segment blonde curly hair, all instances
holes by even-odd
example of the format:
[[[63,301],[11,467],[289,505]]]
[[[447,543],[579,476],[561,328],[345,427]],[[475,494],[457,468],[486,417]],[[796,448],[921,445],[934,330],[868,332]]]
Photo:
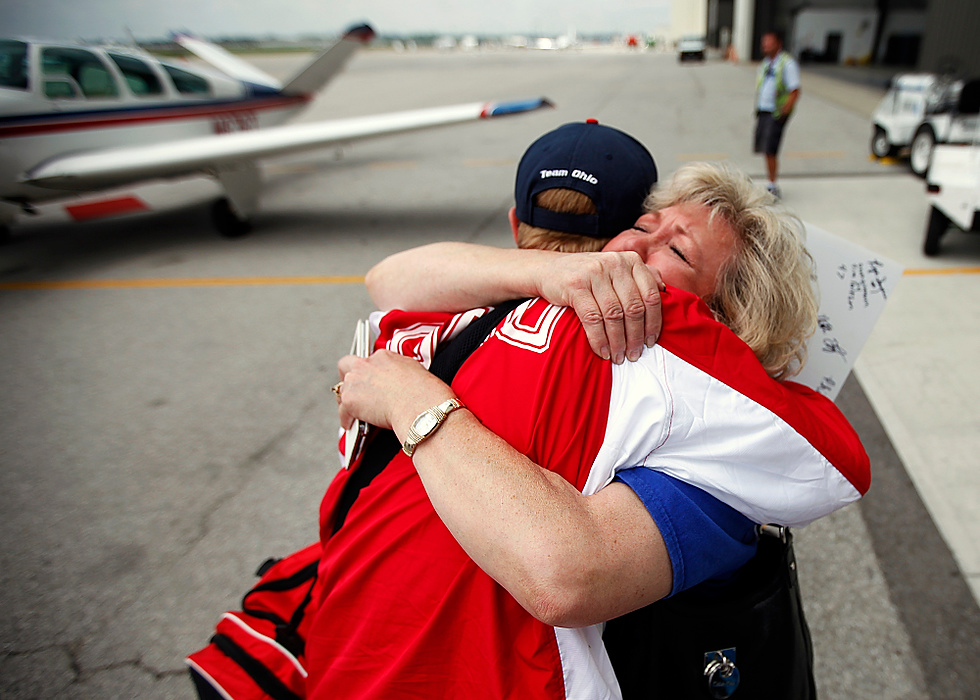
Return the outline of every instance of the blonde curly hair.
[[[806,342],[816,329],[818,308],[813,261],[804,244],[804,231],[801,221],[778,205],[773,197],[731,165],[714,163],[690,163],[678,169],[670,179],[654,189],[644,203],[648,212],[686,203],[702,204],[711,210],[710,219],[720,217],[732,227],[739,239],[735,255],[721,272],[717,291],[705,301],[719,319],[748,344],[770,375],[778,379],[785,379],[797,373],[806,360]]]

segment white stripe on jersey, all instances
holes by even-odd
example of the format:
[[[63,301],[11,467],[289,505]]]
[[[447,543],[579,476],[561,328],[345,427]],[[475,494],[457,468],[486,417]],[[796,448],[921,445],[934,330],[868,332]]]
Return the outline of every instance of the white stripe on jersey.
[[[610,366],[614,375],[605,442],[597,456],[584,493],[593,493],[610,482],[618,470],[642,465],[662,472],[703,490],[758,523],[775,523],[799,528],[861,497],[859,492],[819,451],[778,415],[658,346],[645,350],[639,361]]]

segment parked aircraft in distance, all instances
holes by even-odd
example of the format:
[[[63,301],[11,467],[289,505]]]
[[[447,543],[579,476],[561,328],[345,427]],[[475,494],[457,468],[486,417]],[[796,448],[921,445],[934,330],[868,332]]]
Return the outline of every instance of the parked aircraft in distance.
[[[20,210],[30,213],[38,203],[151,180],[207,174],[217,179],[226,195],[215,202],[211,211],[215,225],[224,236],[240,236],[250,229],[250,217],[257,209],[261,183],[257,163],[259,159],[380,136],[527,111],[551,105],[543,98],[512,102],[465,104],[295,125],[282,125],[311,101],[314,94],[338,73],[351,55],[375,35],[367,24],[350,28],[345,35],[284,84],[214,44],[182,35],[175,40],[212,66],[212,70],[174,65],[134,48],[84,46],[16,39],[0,39],[0,238],[7,237]],[[106,205],[105,211],[145,208],[131,196]]]

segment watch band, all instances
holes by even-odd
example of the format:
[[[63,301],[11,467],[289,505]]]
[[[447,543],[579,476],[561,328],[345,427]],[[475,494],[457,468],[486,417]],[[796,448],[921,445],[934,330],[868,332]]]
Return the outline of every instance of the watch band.
[[[402,447],[403,451],[410,457],[413,456],[415,450],[420,443],[435,433],[451,412],[464,406],[458,398],[452,398],[428,409],[417,416],[410,427]]]

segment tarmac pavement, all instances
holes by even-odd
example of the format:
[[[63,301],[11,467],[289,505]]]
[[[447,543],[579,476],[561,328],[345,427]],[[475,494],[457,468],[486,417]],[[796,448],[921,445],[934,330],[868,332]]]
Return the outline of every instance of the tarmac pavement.
[[[527,143],[560,123],[592,117],[627,130],[649,146],[664,174],[688,159],[728,159],[761,179],[763,160],[751,153],[753,66],[713,62],[679,65],[673,55],[601,51],[452,53],[365,51],[312,106],[305,121],[476,100],[549,96],[559,109],[491,122],[393,137],[265,165],[267,187],[254,234],[239,240],[222,240],[209,229],[206,204],[218,191],[204,180],[142,189],[160,212],[68,226],[55,206],[17,228],[13,243],[0,249],[0,396],[0,698],[193,698],[181,659],[206,643],[221,612],[236,607],[263,559],[292,551],[316,539],[317,503],[335,469],[336,416],[331,394],[336,360],[348,350],[354,322],[371,308],[360,278],[380,257],[408,247],[446,238],[510,246],[505,220],[517,160]],[[870,111],[883,90],[860,75],[803,71],[803,99],[784,141],[781,184],[785,203],[805,220],[903,263],[907,270],[838,400],[873,456],[873,485],[864,501],[797,532],[797,547],[822,700],[975,698],[980,682],[980,552],[977,397],[980,377],[970,362],[979,346],[980,238],[950,232],[935,260],[920,254],[928,208],[922,183],[900,165],[869,161]],[[262,57],[264,69],[286,75],[302,57]]]

